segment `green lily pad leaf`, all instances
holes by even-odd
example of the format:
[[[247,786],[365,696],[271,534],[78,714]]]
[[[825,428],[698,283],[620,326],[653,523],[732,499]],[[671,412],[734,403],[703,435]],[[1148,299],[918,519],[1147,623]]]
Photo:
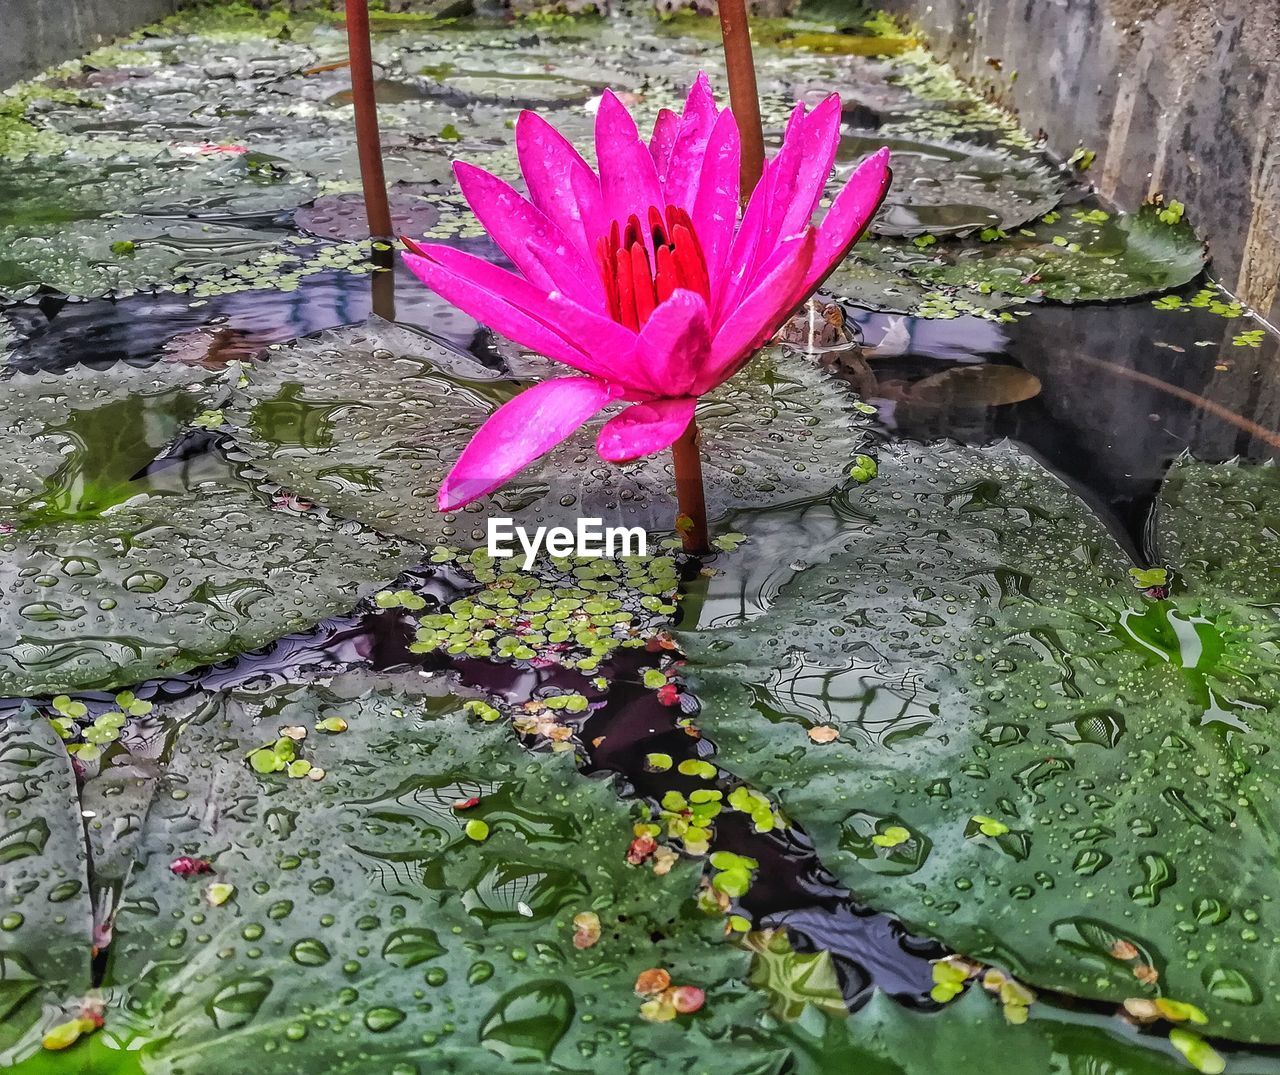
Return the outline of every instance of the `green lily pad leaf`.
[[[607,87],[626,85],[636,76],[611,67],[605,57],[574,56],[566,50],[558,57],[549,56],[545,42],[539,42],[530,49],[506,49],[497,54],[482,42],[463,39],[445,62],[436,61],[423,68],[422,73],[429,81],[428,92],[459,103],[484,102],[514,108],[543,109],[581,105]]]
[[[1055,208],[1068,186],[1064,174],[1041,154],[954,141],[939,142],[889,136],[873,132],[856,132],[843,135],[837,157],[835,182],[840,183],[858,162],[885,145],[891,150],[894,181],[871,228],[879,236],[967,235],[985,228],[1015,229]]]
[[[675,518],[674,489],[668,453],[619,468],[600,460],[594,449],[596,427],[589,426],[475,506],[444,516],[434,509],[439,485],[471,436],[493,410],[535,379],[562,375],[563,368],[503,345],[519,382],[504,379],[475,360],[407,330],[373,320],[368,326],[335,330],[274,350],[250,374],[250,383],[226,411],[246,460],[298,494],[383,531],[424,542],[484,543],[486,516],[512,517],[518,525],[574,525],[579,517],[599,517],[608,525],[642,526],[651,531],[670,530]],[[765,352],[737,377],[703,399],[699,407],[709,512],[719,518],[738,504],[768,504],[831,489],[844,481],[848,463],[863,446],[866,419],[853,411],[854,396],[825,380],[812,363],[778,347]]]
[[[1162,551],[1170,560],[1232,586],[1248,606],[1265,610],[1280,591],[1280,564],[1265,541],[1280,525],[1280,472],[1273,463],[1260,467],[1235,465],[1207,466],[1185,457],[1175,462],[1162,489],[1157,511],[1162,523]],[[1216,518],[1221,530],[1213,525]]]
[[[244,262],[279,246],[283,237],[279,230],[253,226],[259,217],[290,209],[314,197],[315,183],[309,176],[280,174],[269,180],[251,173],[242,159],[213,161],[206,158],[176,157],[163,143],[142,142],[105,161],[95,159],[92,167],[45,159],[6,167],[0,190],[0,298],[23,299],[43,285],[77,297],[119,296],[170,284],[180,276],[197,277]]]
[[[126,297],[137,292],[168,288],[178,278],[197,279],[224,272],[280,248],[282,235],[232,225],[132,218],[107,224],[96,221],[69,225],[51,235],[15,236],[6,242],[0,261],[0,297],[23,298],[41,286],[77,297]],[[126,257],[119,252],[123,244],[133,244]]]
[[[45,1009],[88,991],[93,917],[87,873],[87,859],[74,775],[62,741],[49,723],[26,711],[7,714],[0,750],[0,890],[5,894],[0,903],[0,1057],[6,1054],[19,1038],[38,1031]]]
[[[860,242],[824,283],[823,290],[842,301],[867,310],[930,317],[954,317],[966,314],[994,319],[999,311],[1025,301],[1014,297],[997,293],[984,294],[973,291],[939,287],[916,280],[906,272],[892,267],[892,259],[873,256],[869,260],[862,256],[884,241],[868,238]]]
[[[64,375],[18,375],[8,380],[4,421],[15,434],[0,491],[0,549],[4,552],[0,598],[0,696],[122,686],[161,672],[178,672],[260,646],[352,607],[363,593],[415,560],[418,551],[350,525],[328,525],[316,514],[272,509],[268,500],[215,454],[159,460],[167,443],[202,406],[197,388],[214,375],[177,366],[138,370],[119,364],[107,372],[78,370]]]
[[[722,921],[695,908],[697,867],[690,861],[663,877],[625,862],[633,815],[607,784],[582,779],[563,755],[530,756],[511,741],[507,728],[467,723],[459,699],[395,694],[352,675],[339,693],[321,688],[283,687],[271,698],[272,722],[311,726],[330,711],[346,713],[350,729],[340,737],[306,740],[307,755],[327,772],[324,782],[289,781],[267,796],[239,759],[261,738],[262,694],[222,694],[171,714],[174,742],[165,759],[168,786],[183,788],[182,798],[160,793],[150,805],[135,870],[122,894],[104,979],[107,1032],[151,1071],[236,1073],[268,1051],[272,1070],[389,1071],[406,1064],[418,1071],[520,1070],[521,1063],[618,1071],[625,1058],[654,1075],[723,1049],[734,1066],[747,1063],[752,1036],[733,1030],[759,1019],[765,998],[725,983],[746,974],[746,955],[722,940]],[[664,965],[676,980],[708,988],[700,1018],[670,1027],[643,1023],[633,986],[639,972]],[[176,857],[194,853],[213,862],[218,880],[235,881],[235,900],[210,908],[193,882],[166,868]],[[605,936],[589,949],[575,947],[573,917],[591,908],[601,917]],[[492,830],[483,844],[466,839],[466,824],[481,818]],[[213,800],[223,804],[215,827],[198,822]],[[103,825],[118,821],[104,797]],[[480,802],[460,812],[457,801],[475,797]]]
[[[979,292],[1069,303],[1126,299],[1176,288],[1193,281],[1204,269],[1205,246],[1186,222],[1166,223],[1159,219],[1157,207],[1145,205],[1137,213],[1112,215],[1102,222],[1065,215],[1052,224],[1042,223],[998,241],[937,245],[924,254],[904,249],[897,261],[902,269],[926,285],[958,287]]]
[[[1168,995],[1205,1010],[1211,1034],[1248,1042],[1277,1040],[1269,998],[1280,985],[1280,965],[1261,941],[1276,927],[1264,878],[1279,849],[1258,808],[1280,781],[1264,742],[1280,702],[1280,577],[1273,546],[1280,510],[1280,470],[1180,462],[1170,474],[1161,498],[1162,553],[1185,585],[1167,600],[1148,600],[1134,590],[1121,548],[1064,485],[1009,445],[986,449],[881,450],[877,481],[846,491],[806,568],[804,532],[792,530],[790,572],[773,579],[767,619],[745,602],[738,617],[707,617],[680,641],[701,669],[702,725],[721,750],[720,765],[777,796],[780,806],[813,836],[824,859],[862,898],[977,959],[997,963],[1028,984],[1107,1000]],[[914,837],[899,848],[876,847],[870,836],[898,824]],[[816,722],[840,728],[838,739],[814,749],[806,733]],[[751,517],[734,521],[756,543]]]
[[[362,194],[352,192],[322,197],[294,213],[295,224],[305,232],[324,238],[356,243],[369,237],[369,229],[365,202]],[[439,212],[429,200],[405,184],[397,184],[388,189],[388,202],[396,235],[425,235],[439,219]]]

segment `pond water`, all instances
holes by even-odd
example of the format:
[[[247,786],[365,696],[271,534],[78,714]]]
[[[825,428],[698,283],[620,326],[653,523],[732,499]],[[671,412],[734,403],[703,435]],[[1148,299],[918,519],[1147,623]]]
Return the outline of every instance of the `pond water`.
[[[1280,913],[1274,898],[1280,631],[1280,339],[1215,284],[1201,239],[1173,201],[1123,213],[882,17],[759,22],[756,45],[766,136],[774,146],[791,102],[841,93],[844,125],[834,184],[871,148],[892,146],[896,181],[878,221],[813,302],[743,373],[700,403],[715,555],[680,554],[665,460],[606,467],[582,433],[480,504],[447,516],[433,510],[438,484],[480,420],[551,366],[446,305],[363,235],[343,28],[337,19],[221,5],[188,13],[0,96],[0,330],[9,457],[0,486],[0,1064],[25,1072],[881,1072],[914,1075],[967,1064],[1026,1073],[1280,1072]],[[714,22],[630,15],[505,22],[378,18],[374,46],[386,163],[398,227],[501,261],[452,185],[455,155],[516,178],[511,120],[533,107],[585,147],[599,89],[613,85],[645,120],[678,103],[698,69],[725,84]],[[649,528],[657,547],[630,561],[493,562],[476,549],[490,515],[543,526],[587,515]]]

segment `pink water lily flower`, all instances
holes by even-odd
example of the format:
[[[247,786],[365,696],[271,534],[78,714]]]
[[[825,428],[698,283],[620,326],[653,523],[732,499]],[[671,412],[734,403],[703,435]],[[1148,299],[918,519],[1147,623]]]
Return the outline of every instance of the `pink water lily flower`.
[[[841,107],[834,93],[808,113],[799,103],[788,120],[782,145],[740,213],[739,131],[730,109],[718,109],[705,75],[698,75],[680,115],[663,109],[646,144],[624,105],[606,90],[595,118],[596,172],[564,137],[534,112],[520,114],[515,143],[529,197],[479,167],[457,161],[454,172],[475,215],[519,272],[513,273],[446,245],[407,243],[409,267],[427,286],[493,330],[580,373],[539,383],[500,407],[475,434],[439,490],[439,510],[457,509],[498,487],[613,402],[630,403],[600,430],[596,448],[603,459],[620,464],[666,449],[691,425],[697,398],[733,376],[819,284],[865,230],[889,187],[889,154],[885,148],[861,162],[817,226],[811,222],[838,150]]]

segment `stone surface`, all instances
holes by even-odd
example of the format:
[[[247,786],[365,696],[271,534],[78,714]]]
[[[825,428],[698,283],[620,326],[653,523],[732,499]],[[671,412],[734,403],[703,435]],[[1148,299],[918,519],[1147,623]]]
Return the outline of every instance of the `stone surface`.
[[[104,44],[114,37],[128,33],[140,26],[174,12],[178,5],[177,0],[66,0],[53,4],[39,0],[0,0],[0,25],[7,31],[0,35],[0,87],[5,87],[53,63],[70,58],[88,49]],[[20,26],[21,33],[8,32]]]

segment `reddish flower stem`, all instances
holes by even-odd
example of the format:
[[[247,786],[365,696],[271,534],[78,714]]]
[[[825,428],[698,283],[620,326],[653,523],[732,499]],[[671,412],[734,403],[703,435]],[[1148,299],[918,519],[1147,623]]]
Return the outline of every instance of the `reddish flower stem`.
[[[394,235],[385,182],[377,116],[372,61],[368,7],[367,0],[345,0],[345,17],[348,39],[357,146],[366,211],[371,237],[389,239]]]
[[[695,419],[691,419],[686,430],[672,447],[679,515],[677,525],[685,553],[702,554],[710,551],[698,430]]]
[[[764,159],[763,137],[756,80],[745,0],[719,0],[718,6],[728,78],[731,108],[739,128],[741,143],[741,199],[745,203],[762,175]]]
[[[763,137],[756,80],[745,0],[719,0],[718,6],[728,77],[731,108],[740,132],[741,148],[740,180],[742,202],[746,202],[762,175],[764,159]],[[692,418],[688,427],[672,447],[679,513],[678,526],[684,550],[692,555],[710,552],[697,421]]]
[[[763,138],[756,81],[745,0],[719,0],[718,8],[728,75],[731,108],[739,129],[741,142],[741,198],[746,202],[762,175],[764,158]],[[697,421],[691,418],[688,428],[672,446],[679,512],[678,527],[685,552],[695,554],[710,552]]]

